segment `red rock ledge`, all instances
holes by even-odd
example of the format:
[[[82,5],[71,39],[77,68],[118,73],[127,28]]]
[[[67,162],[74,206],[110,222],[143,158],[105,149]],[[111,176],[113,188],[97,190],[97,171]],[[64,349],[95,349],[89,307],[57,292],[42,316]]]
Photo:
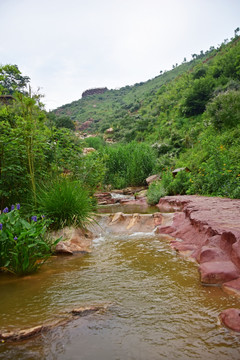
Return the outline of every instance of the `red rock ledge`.
[[[158,232],[170,235],[175,238],[171,242],[171,246],[182,254],[192,257],[200,264],[199,269],[202,283],[211,284],[221,284],[224,290],[236,294],[240,295],[240,200],[235,200],[224,198],[193,196],[167,196],[160,200],[158,206],[161,211],[176,211],[171,226],[158,226]]]

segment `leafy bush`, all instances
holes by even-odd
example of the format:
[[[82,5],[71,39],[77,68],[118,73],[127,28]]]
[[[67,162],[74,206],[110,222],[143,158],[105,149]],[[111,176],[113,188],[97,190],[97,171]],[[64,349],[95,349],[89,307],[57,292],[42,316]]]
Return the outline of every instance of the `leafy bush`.
[[[221,93],[217,96],[208,104],[207,108],[206,115],[209,116],[213,125],[217,130],[221,130],[224,128],[230,128],[235,126],[240,123],[240,91],[230,90],[223,93]]]
[[[161,181],[158,181],[151,183],[148,189],[147,194],[147,200],[148,204],[153,205],[157,204],[159,202],[160,198],[165,196],[167,193],[166,189],[164,187],[162,182]]]
[[[187,191],[190,186],[190,180],[191,174],[185,171],[180,171],[180,172],[176,174],[177,175],[173,178],[172,182],[169,183],[168,190],[168,195],[182,195],[186,194]]]
[[[0,216],[0,266],[1,270],[8,271],[12,273],[22,275],[34,272],[44,263],[51,254],[51,248],[60,240],[56,240],[53,244],[46,234],[47,228],[47,222],[44,216],[38,218],[34,215],[31,221],[29,222],[22,218],[19,211],[19,203],[15,209],[12,205],[12,209],[9,213],[7,208],[5,208]]]
[[[190,89],[188,90],[187,95],[185,101],[185,107],[184,111],[187,117],[188,116],[192,116],[196,115],[201,114],[204,112],[206,104],[210,98],[211,93],[213,88],[213,83],[210,79],[206,78],[195,79]]]
[[[73,122],[69,116],[56,116],[55,119],[55,126],[58,128],[66,128],[70,129],[74,131],[75,130],[75,126]]]
[[[40,186],[37,192],[36,204],[39,212],[48,216],[52,221],[52,227],[56,229],[71,225],[83,228],[91,215],[92,209],[91,200],[88,193],[84,188],[81,182],[72,180],[67,178],[55,179],[50,182]]]
[[[98,150],[105,146],[106,144],[103,138],[98,136],[96,137],[89,137],[84,140],[85,144],[86,142],[87,147],[92,147],[96,149],[97,150]]]

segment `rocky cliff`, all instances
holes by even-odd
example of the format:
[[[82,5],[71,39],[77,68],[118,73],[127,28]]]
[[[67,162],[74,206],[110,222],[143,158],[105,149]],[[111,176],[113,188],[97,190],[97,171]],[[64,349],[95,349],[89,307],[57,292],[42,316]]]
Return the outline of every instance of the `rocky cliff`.
[[[105,88],[97,88],[89,89],[85,91],[82,93],[82,97],[86,97],[92,95],[105,93],[108,90],[107,87],[103,87]]]

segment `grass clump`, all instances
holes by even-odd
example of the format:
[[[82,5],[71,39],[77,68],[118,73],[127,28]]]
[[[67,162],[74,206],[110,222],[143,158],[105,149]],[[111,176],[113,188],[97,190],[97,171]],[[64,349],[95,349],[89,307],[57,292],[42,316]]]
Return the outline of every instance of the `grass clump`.
[[[75,226],[83,228],[91,215],[93,208],[91,200],[88,193],[84,188],[81,182],[77,180],[72,180],[68,178],[57,178],[46,184],[39,187],[37,194],[37,207],[39,212],[48,216],[52,221],[51,228],[58,229],[62,228],[65,226]]]

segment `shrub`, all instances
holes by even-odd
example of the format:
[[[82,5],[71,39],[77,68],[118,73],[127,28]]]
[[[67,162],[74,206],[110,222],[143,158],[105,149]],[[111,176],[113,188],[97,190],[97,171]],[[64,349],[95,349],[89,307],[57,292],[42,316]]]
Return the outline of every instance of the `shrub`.
[[[167,193],[166,189],[164,187],[162,182],[161,181],[157,181],[150,184],[150,185],[147,192],[147,200],[148,204],[152,205],[156,205],[159,201],[161,197],[164,197]]]
[[[227,92],[221,93],[212,100],[207,106],[206,115],[210,117],[213,125],[217,130],[221,130],[224,128],[230,128],[235,126],[240,123],[240,91],[232,90],[228,90]]]
[[[168,194],[171,195],[182,195],[186,194],[187,191],[190,186],[190,180],[191,174],[185,171],[180,171],[173,179],[168,188]]]
[[[84,188],[81,182],[66,178],[58,179],[58,178],[46,184],[42,184],[38,189],[37,194],[36,204],[39,212],[48,216],[52,221],[52,226],[55,230],[66,226],[77,226],[83,228],[91,215],[92,209],[91,199],[88,193]]]
[[[12,205],[12,209],[9,213],[7,208],[5,208],[0,216],[0,266],[1,270],[5,270],[15,274],[23,275],[35,272],[47,259],[51,254],[51,247],[57,243],[59,239],[53,243],[46,235],[47,227],[47,222],[44,216],[38,218],[34,215],[30,222],[27,221],[21,217],[19,210],[19,203],[15,209]]]
[[[201,114],[204,112],[206,104],[210,98],[213,87],[213,83],[210,80],[206,78],[202,78],[194,80],[193,85],[188,91],[186,95],[184,113],[185,111],[186,116],[192,116],[196,115]]]
[[[86,142],[87,147],[92,147],[96,149],[97,150],[102,149],[106,144],[103,138],[98,136],[96,137],[89,137],[84,140],[85,144]]]

